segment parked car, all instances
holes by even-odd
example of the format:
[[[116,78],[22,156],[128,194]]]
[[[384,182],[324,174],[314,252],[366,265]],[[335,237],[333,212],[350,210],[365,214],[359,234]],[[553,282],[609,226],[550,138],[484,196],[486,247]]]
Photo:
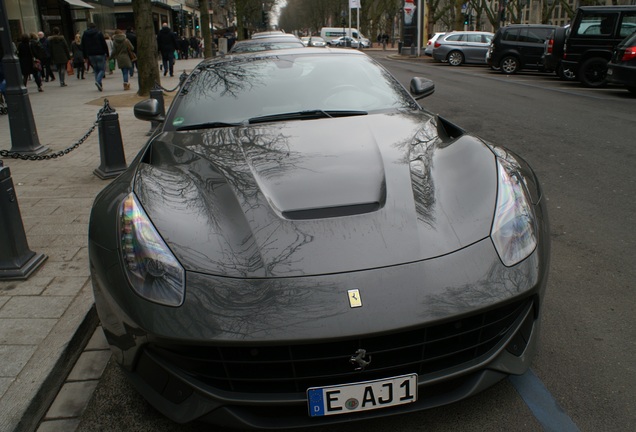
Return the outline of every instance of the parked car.
[[[504,27],[498,29],[493,38],[488,51],[488,62],[491,67],[498,70],[506,74],[513,74],[523,69],[542,69],[542,64],[541,60],[544,50],[544,44],[549,35],[558,27],[553,25],[533,24],[515,24]]]
[[[442,32],[436,32],[427,42],[427,43],[426,47],[424,51],[424,54],[432,57],[432,53],[434,48],[434,44],[437,39],[444,34],[446,33]]]
[[[569,29],[569,25],[562,27],[557,27],[550,35],[544,44],[544,52],[541,61],[543,69],[547,72],[553,72],[560,78],[564,80],[571,80],[575,79],[575,74],[568,69],[564,69],[562,63],[563,51],[564,45]]]
[[[96,308],[113,355],[137,389],[162,413],[180,424],[197,419],[240,428],[284,429],[302,426],[325,426],[430,408],[467,398],[511,374],[524,374],[536,352],[548,272],[550,241],[545,199],[535,173],[520,156],[469,133],[445,119],[422,108],[416,100],[433,93],[434,83],[422,77],[411,78],[410,93],[378,62],[359,50],[303,48],[217,57],[201,61],[183,83],[165,115],[156,99],[141,101],[133,108],[136,118],[161,123],[129,167],[96,197],[90,214],[88,250]]]
[[[343,36],[335,39],[332,39],[329,43],[331,46],[359,48],[361,43],[362,48],[367,48],[371,45],[363,41],[365,40],[358,40],[354,38],[347,36]]]
[[[238,53],[253,52],[284,49],[304,47],[303,43],[298,38],[294,38],[275,36],[268,36],[255,39],[248,39],[235,42],[229,52],[230,53]]]
[[[268,31],[256,32],[251,35],[251,38],[253,39],[262,38],[260,37],[282,36],[286,34],[284,31],[280,30],[270,30],[272,31]]]
[[[308,41],[307,46],[316,47],[326,47],[327,43],[322,37],[318,36],[311,36]]]
[[[563,68],[574,72],[578,80],[586,87],[601,87],[607,84],[607,66],[616,47],[636,30],[636,6],[582,6],[577,9],[571,28],[564,45],[562,62]]]
[[[494,34],[489,32],[467,31],[456,31],[443,34],[434,43],[434,47],[432,56],[435,60],[445,62],[453,66],[458,66],[467,63],[471,63],[484,64],[488,50]]]
[[[636,32],[620,43],[614,52],[608,65],[607,76],[607,82],[614,84],[623,85],[631,92],[636,94]]]

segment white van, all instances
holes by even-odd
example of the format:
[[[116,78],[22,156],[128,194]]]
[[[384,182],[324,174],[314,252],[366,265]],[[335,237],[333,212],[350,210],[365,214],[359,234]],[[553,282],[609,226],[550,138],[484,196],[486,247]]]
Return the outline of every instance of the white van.
[[[345,36],[349,36],[357,40],[361,40],[365,48],[370,46],[370,41],[362,34],[355,28],[343,27],[322,27],[320,35],[328,44],[334,39]]]

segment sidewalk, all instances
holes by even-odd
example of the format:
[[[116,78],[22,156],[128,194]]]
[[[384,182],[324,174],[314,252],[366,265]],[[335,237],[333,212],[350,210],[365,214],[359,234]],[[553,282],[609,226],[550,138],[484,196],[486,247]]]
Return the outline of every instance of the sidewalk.
[[[92,202],[97,193],[108,184],[108,180],[101,180],[92,172],[101,165],[97,127],[89,138],[78,148],[59,158],[40,161],[26,161],[8,158],[3,160],[5,167],[9,167],[29,247],[32,251],[46,255],[48,259],[26,281],[0,281],[0,431],[34,431],[49,408],[98,324],[90,281],[87,248],[88,221]],[[127,162],[131,161],[146,141],[150,123],[134,119],[132,105],[143,98],[136,96],[137,74],[131,81],[131,90],[124,92],[121,72],[117,70],[103,80],[103,93],[96,90],[93,73],[87,73],[84,81],[74,77],[66,77],[67,87],[61,87],[58,80],[43,84],[44,92],[38,93],[34,81],[26,86],[40,143],[56,153],[74,145],[95,122],[97,114],[107,98],[117,113]],[[176,61],[174,78],[162,77],[163,88],[173,89],[178,83],[178,76],[185,70],[189,72],[201,59]],[[0,150],[11,150],[11,137],[8,116],[0,116]]]

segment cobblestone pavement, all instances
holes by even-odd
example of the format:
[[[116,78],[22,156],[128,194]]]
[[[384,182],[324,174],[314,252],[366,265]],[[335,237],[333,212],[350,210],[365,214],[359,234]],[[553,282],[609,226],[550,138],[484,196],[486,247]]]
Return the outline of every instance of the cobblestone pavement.
[[[89,272],[87,248],[88,219],[94,196],[110,181],[101,179],[93,173],[100,165],[100,144],[97,128],[84,143],[64,156],[49,160],[29,161],[7,158],[2,160],[11,177],[2,182],[3,189],[13,185],[23,228],[28,244],[25,250],[47,258],[26,280],[0,280],[0,431],[64,430],[69,431],[86,404],[109,355],[105,348],[94,307]],[[132,90],[124,92],[121,73],[117,71],[103,79],[103,93],[96,89],[93,73],[87,73],[84,80],[67,76],[65,88],[60,86],[58,80],[42,84],[45,91],[37,93],[34,81],[28,82],[27,91],[39,142],[54,154],[71,146],[96,122],[98,112],[106,99],[117,112],[126,160],[131,161],[147,139],[150,123],[136,120],[131,112],[134,102],[144,99],[135,95],[137,87],[136,76],[131,80]],[[178,75],[193,68],[200,60],[183,60],[176,63],[174,78],[162,77],[162,85],[169,90],[178,85]],[[3,114],[0,118],[0,150],[11,150],[13,145],[9,117]],[[0,226],[0,247],[7,248],[14,243],[18,233]],[[8,204],[0,201],[0,211]],[[19,249],[17,258],[24,256]]]

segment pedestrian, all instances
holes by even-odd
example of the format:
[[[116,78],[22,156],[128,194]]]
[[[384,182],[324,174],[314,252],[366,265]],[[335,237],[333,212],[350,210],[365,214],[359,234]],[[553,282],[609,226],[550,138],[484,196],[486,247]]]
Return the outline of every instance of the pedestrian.
[[[179,42],[180,53],[181,52],[180,58],[188,60],[189,54],[190,45],[188,40],[184,35]]]
[[[108,54],[108,48],[103,34],[96,27],[95,23],[89,21],[87,30],[84,31],[81,42],[82,51],[85,58],[89,58],[90,64],[94,68],[95,78],[95,85],[100,92],[103,91],[102,81],[105,73],[106,62],[106,58]]]
[[[136,58],[137,52],[137,37],[135,33],[133,28],[129,26],[127,29],[126,33],[126,37],[131,43],[133,47],[133,52]],[[137,66],[137,59],[132,62],[131,74],[130,72],[130,77],[133,77],[135,69]]]
[[[44,50],[44,55],[42,59],[40,59],[42,63],[42,71],[44,82],[55,81],[55,77],[52,70],[51,65],[51,56],[47,38],[45,36],[44,32],[39,31],[37,36],[41,45]]]
[[[176,33],[172,32],[167,23],[163,23],[162,27],[157,36],[157,43],[158,49],[162,56],[163,73],[164,77],[169,72],[172,78],[174,75],[174,67],[175,59],[174,54],[178,46],[178,39]]]
[[[118,67],[121,69],[123,77],[123,84],[124,90],[130,90],[130,83],[128,82],[129,74],[131,73],[133,65],[133,46],[122,30],[117,29],[113,37],[113,49],[111,58],[116,60]]]
[[[108,47],[108,69],[109,75],[112,74],[115,69],[116,65],[115,66],[115,61],[112,57],[113,46],[113,42],[111,38],[109,33],[105,33],[104,38]]]
[[[190,46],[192,50],[193,56],[194,58],[198,58],[199,56],[199,43],[198,39],[194,36],[193,35],[190,39]]]
[[[71,56],[69,47],[64,37],[60,34],[60,30],[57,26],[52,29],[53,35],[48,38],[48,42],[51,56],[51,63],[57,66],[60,85],[62,87],[67,86],[65,82],[65,77],[67,64]]]
[[[35,66],[34,68],[36,58],[40,64],[41,69],[41,61],[37,56],[36,51],[42,49],[37,38],[37,34],[34,41],[30,35],[25,33],[21,35],[20,42],[17,47],[19,61],[23,79],[23,84],[26,88],[29,76],[33,75],[35,81],[39,92],[43,91],[40,72]]]
[[[84,79],[85,69],[85,60],[82,52],[81,45],[81,37],[79,33],[77,33],[71,45],[71,50],[73,61],[73,66],[77,73],[77,79]]]

